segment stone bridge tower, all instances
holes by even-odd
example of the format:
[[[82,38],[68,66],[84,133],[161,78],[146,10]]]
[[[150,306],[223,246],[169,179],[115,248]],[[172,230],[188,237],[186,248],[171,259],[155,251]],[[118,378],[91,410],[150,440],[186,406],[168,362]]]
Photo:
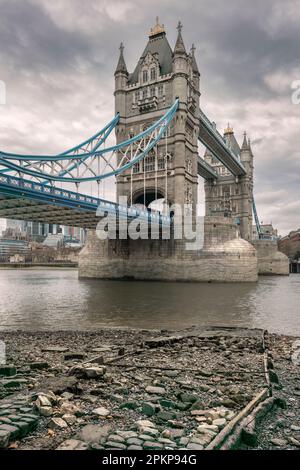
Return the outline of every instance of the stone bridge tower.
[[[179,106],[167,133],[143,161],[117,178],[117,197],[126,197],[128,204],[142,204],[148,206],[157,199],[165,199],[169,205],[177,204],[181,207],[185,204],[192,204],[194,217],[191,222],[196,223],[196,212],[198,181],[198,142],[200,119],[200,76],[196,61],[193,46],[187,53],[182,36],[182,24],[178,23],[178,33],[174,51],[169,45],[164,27],[158,21],[150,32],[148,42],[133,72],[129,73],[125,62],[123,44],[120,48],[120,54],[115,74],[115,110],[121,115],[116,131],[117,144],[124,141],[144,130],[166,113],[178,97]],[[184,237],[178,240],[173,236],[165,240],[163,236],[156,239],[113,239],[99,240],[95,231],[89,231],[86,244],[79,257],[79,277],[108,279],[125,279],[176,281],[211,281],[248,282],[257,280],[257,261],[255,249],[246,241],[237,237],[237,227],[233,220],[214,213],[205,218],[205,222],[201,229],[204,242],[203,249],[196,243],[189,243],[189,248]]]
[[[188,54],[181,35],[182,25],[178,24],[178,37],[173,51],[169,45],[164,27],[157,19],[156,25],[150,30],[148,42],[133,72],[129,74],[125,63],[122,43],[120,49],[120,55],[115,74],[115,110],[120,113],[120,122],[116,129],[117,143],[121,142],[143,131],[156,121],[171,107],[177,97],[179,100],[179,108],[166,136],[162,138],[158,146],[149,153],[145,160],[136,165],[131,173],[131,169],[119,176],[117,182],[117,196],[126,196],[129,204],[139,203],[148,206],[153,200],[164,199],[171,205],[175,203],[182,205],[188,203],[196,206],[197,200],[197,167],[199,120],[200,77],[194,53],[194,46]]]
[[[224,134],[224,138],[228,145],[237,156],[243,164],[246,170],[246,175],[239,178],[234,177],[207,149],[205,153],[204,158],[215,170],[218,174],[218,179],[216,183],[207,181],[205,183],[206,216],[212,216],[216,215],[219,216],[232,217],[239,227],[241,237],[248,241],[252,241],[253,209],[253,175],[254,171],[253,162],[253,155],[250,142],[247,138],[245,133],[242,146],[240,147],[235,137],[233,129],[229,125]]]

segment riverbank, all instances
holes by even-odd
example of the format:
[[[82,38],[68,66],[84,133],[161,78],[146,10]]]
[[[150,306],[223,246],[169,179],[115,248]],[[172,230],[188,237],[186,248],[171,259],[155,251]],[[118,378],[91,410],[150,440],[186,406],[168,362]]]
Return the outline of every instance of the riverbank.
[[[300,446],[299,380],[297,374],[300,368],[291,361],[296,338],[274,335],[265,335],[263,331],[231,328],[193,328],[177,332],[121,329],[105,329],[94,332],[0,332],[0,338],[6,345],[8,367],[0,366],[0,445],[14,449],[181,449],[198,450],[232,445],[242,448],[250,444],[256,448],[283,448],[294,449]],[[245,434],[245,419],[260,407],[265,410],[256,421],[256,428]],[[241,439],[243,434],[249,437],[245,441]],[[265,419],[260,418],[267,412]]]
[[[0,269],[29,269],[48,268],[46,269],[53,268],[51,269],[58,268],[64,268],[64,269],[68,268],[77,269],[78,267],[78,263],[62,263],[57,262],[53,263],[0,263]]]

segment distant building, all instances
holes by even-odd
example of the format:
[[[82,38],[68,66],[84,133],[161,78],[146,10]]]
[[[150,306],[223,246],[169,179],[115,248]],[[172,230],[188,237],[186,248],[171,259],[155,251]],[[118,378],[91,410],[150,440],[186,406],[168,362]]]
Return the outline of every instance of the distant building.
[[[299,230],[290,232],[290,234],[284,237],[279,240],[279,250],[285,254],[291,259],[300,259],[300,228]]]
[[[29,255],[29,254],[31,250],[28,242],[23,240],[19,240],[7,239],[2,238],[1,240],[0,238],[0,258],[4,259],[2,258],[8,259],[12,256],[19,255],[24,256]]]
[[[43,245],[48,247],[57,248],[62,247],[64,244],[64,237],[62,233],[57,233],[59,234],[48,234],[43,243]]]
[[[261,224],[260,227],[261,232],[261,237],[265,239],[277,239],[278,237],[278,230],[274,228],[272,224]],[[252,230],[252,236],[254,240],[259,238],[257,231],[257,227],[253,225]]]

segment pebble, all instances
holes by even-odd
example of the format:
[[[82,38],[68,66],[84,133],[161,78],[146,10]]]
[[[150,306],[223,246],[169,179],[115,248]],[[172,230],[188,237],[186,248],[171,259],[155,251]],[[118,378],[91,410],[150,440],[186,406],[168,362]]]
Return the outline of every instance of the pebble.
[[[147,393],[151,394],[160,395],[164,395],[166,392],[165,388],[152,386],[147,386],[145,390],[146,390]]]
[[[107,409],[103,407],[98,407],[100,408],[97,408],[93,410],[93,414],[95,414],[101,417],[105,417],[109,415],[110,415],[110,411]]]
[[[274,438],[270,441],[273,445],[281,447],[286,446],[287,442],[285,439]]]
[[[61,429],[68,428],[68,424],[62,418],[54,417],[53,419],[52,417],[48,425],[50,429]]]

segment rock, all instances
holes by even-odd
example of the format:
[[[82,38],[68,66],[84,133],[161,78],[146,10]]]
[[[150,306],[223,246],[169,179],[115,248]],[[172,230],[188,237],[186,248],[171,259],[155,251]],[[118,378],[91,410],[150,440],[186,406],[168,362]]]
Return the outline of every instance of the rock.
[[[108,441],[105,443],[105,447],[107,448],[114,449],[124,450],[126,449],[126,445],[124,444],[112,441]]]
[[[85,443],[79,440],[73,439],[68,439],[60,444],[56,449],[57,450],[71,451],[76,450],[86,450],[88,449],[88,445]]]
[[[287,445],[287,441],[284,439],[276,438],[272,438],[274,439],[271,439],[270,443],[274,445],[279,447],[283,447]]]
[[[145,441],[143,445],[143,448],[149,450],[156,450],[163,449],[164,446],[160,443],[159,442]]]
[[[29,366],[31,370],[40,370],[47,369],[49,368],[49,364],[46,362],[32,362],[34,363],[29,363]]]
[[[49,417],[53,415],[53,409],[52,407],[48,407],[44,406],[39,408],[39,412],[42,416],[47,417]]]
[[[300,449],[300,441],[296,439],[293,437],[289,437],[287,438],[289,443],[293,446],[295,447],[299,447]]]
[[[147,386],[145,390],[146,390],[147,393],[151,394],[160,395],[164,395],[166,392],[165,388],[152,386]]]
[[[121,431],[116,431],[116,435],[117,434],[121,436],[125,439],[137,438],[138,434],[136,432],[132,431],[123,431],[119,430]]]
[[[132,451],[139,450],[143,450],[143,447],[135,445],[129,445],[131,446],[127,447],[127,450],[134,450]]]
[[[222,429],[226,426],[227,422],[225,418],[221,418],[213,420],[213,425],[219,427],[217,428]]]
[[[180,396],[181,401],[189,403],[196,403],[198,399],[197,398],[196,396],[191,394],[185,393],[180,393],[179,398]]]
[[[189,438],[187,437],[181,437],[179,441],[179,444],[182,446],[186,446],[189,442]]]
[[[218,433],[219,429],[220,428],[216,425],[211,425],[204,423],[205,424],[201,424],[197,429],[197,432],[200,433],[206,433],[208,431],[212,431],[214,433]]]
[[[8,447],[10,435],[10,431],[0,430],[0,449],[2,449]]]
[[[52,416],[53,412],[52,404],[48,397],[44,395],[38,395],[38,397],[35,403],[37,408],[39,412],[42,416],[48,417]]]
[[[74,425],[77,421],[76,416],[72,414],[64,414],[62,417],[63,420],[70,426]]]
[[[87,367],[89,368],[85,368],[85,374],[86,378],[91,379],[96,379],[104,376],[106,369],[103,367]]]
[[[75,389],[78,382],[77,378],[73,376],[67,377],[63,376],[65,377],[56,377],[46,378],[43,382],[43,390],[49,391],[50,390],[56,394],[60,394],[66,391],[69,391],[74,392]]]
[[[80,352],[69,352],[64,355],[64,360],[68,361],[69,360],[82,360],[86,358],[88,356],[84,353]]]
[[[14,366],[4,365],[0,365],[0,376],[4,376],[8,377],[15,376],[16,374],[16,368]]]
[[[292,425],[291,424],[290,428],[292,431],[296,431],[296,432],[300,431],[300,426]]]
[[[110,427],[108,426],[101,426],[93,424],[88,424],[83,427],[76,436],[79,440],[89,444],[90,443],[103,443],[107,437],[110,431]]]
[[[60,408],[61,413],[66,414],[70,414],[79,416],[81,413],[80,409],[74,404],[69,402],[63,402]]]
[[[106,416],[110,415],[110,411],[107,409],[103,407],[98,407],[100,408],[97,408],[93,410],[93,414],[95,414],[102,417],[106,417]]]
[[[68,425],[62,418],[58,418],[54,417],[55,418],[51,418],[50,423],[49,421],[48,427],[54,430],[57,429],[63,429],[68,427]]]
[[[142,406],[142,413],[148,416],[153,416],[156,412],[156,406],[154,404],[145,402]]]
[[[194,416],[202,416],[206,417],[206,411],[204,410],[191,410],[191,415]]]
[[[130,438],[126,440],[129,445],[140,446],[142,445],[144,441],[140,439],[136,438]]]
[[[113,434],[108,436],[108,441],[122,443],[126,442],[125,441],[125,440],[122,436],[115,434]]]
[[[136,423],[136,424],[139,430],[140,429],[146,427],[150,427],[155,428],[155,427],[154,423],[148,420],[138,420]]]
[[[194,443],[190,443],[187,445],[187,449],[190,450],[203,450],[203,445]]]
[[[159,411],[156,416],[159,420],[164,421],[169,421],[175,419],[177,419],[177,414],[175,412],[167,411]]]
[[[1,424],[0,427],[0,431],[8,432],[10,436],[9,435],[9,439],[13,439],[18,437],[20,433],[19,432],[19,428],[14,425],[8,424]],[[5,437],[4,438],[5,440]]]
[[[138,404],[138,403],[132,400],[125,402],[120,405],[120,409],[129,409],[133,410],[137,409],[139,405]]]
[[[160,432],[156,429],[151,427],[145,427],[142,429],[142,433],[148,435],[153,436],[151,437],[156,437],[159,433]]]
[[[170,371],[166,371],[165,374],[166,376],[170,378],[174,378],[178,376],[179,374],[179,372],[178,371],[168,370]]]
[[[43,348],[42,347],[42,352],[54,352],[61,353],[66,352],[70,349],[69,348],[60,346],[47,346]]]

